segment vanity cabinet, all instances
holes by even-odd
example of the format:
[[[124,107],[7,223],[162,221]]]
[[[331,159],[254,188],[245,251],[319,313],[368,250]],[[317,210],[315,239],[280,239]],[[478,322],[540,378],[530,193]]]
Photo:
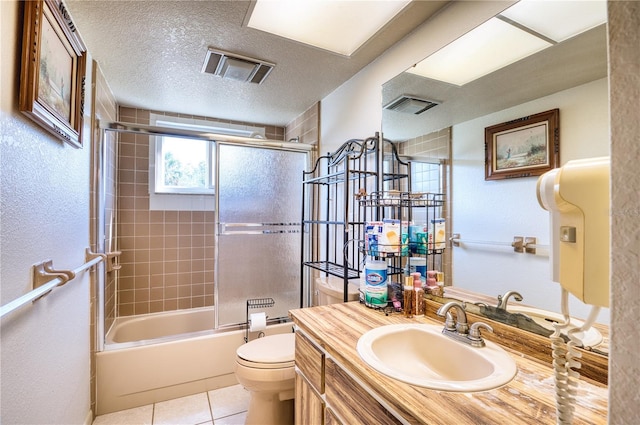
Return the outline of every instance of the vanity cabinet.
[[[324,379],[325,353],[302,332],[296,332],[295,353],[296,372],[295,381],[295,425],[322,424],[324,421],[324,405],[323,396],[325,388]]]
[[[322,398],[299,371],[297,370],[295,380],[295,425],[323,424],[324,404]]]
[[[363,387],[339,365],[332,359],[327,357],[324,351],[303,332],[299,330],[296,333],[296,350],[295,354],[296,368],[295,425],[332,425],[365,424],[397,425],[402,423],[390,413],[371,395],[371,391]]]
[[[331,407],[340,418],[342,418],[345,424],[368,424],[391,425],[398,425],[402,423],[390,413],[365,389],[341,367],[331,359],[328,359],[326,363],[326,375],[327,379],[326,390],[326,404]]]
[[[325,425],[343,425],[337,418],[329,406],[325,411]]]

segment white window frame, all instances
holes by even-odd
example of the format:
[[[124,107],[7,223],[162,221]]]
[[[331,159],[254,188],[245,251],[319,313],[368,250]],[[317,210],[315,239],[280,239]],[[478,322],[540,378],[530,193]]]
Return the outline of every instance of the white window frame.
[[[163,158],[161,146],[163,135],[150,138],[149,147],[149,178],[150,210],[172,210],[213,211],[215,207],[215,142],[211,141],[207,145],[208,173],[209,187],[204,189],[200,188],[183,188],[165,187],[163,183],[163,176],[156,164],[162,164]],[[211,121],[169,116],[151,113],[150,118],[151,125],[220,134],[253,137],[264,137],[264,128]],[[178,136],[167,136],[174,138],[181,138]]]
[[[164,176],[163,172],[164,164],[164,152],[162,147],[166,139],[184,140],[188,143],[193,140],[186,138],[181,138],[178,136],[155,136],[155,164],[160,164],[155,172],[154,185],[153,189],[154,193],[190,194],[215,195],[214,168],[215,170],[215,142],[211,141],[205,141],[206,157],[206,182],[204,187],[188,187],[166,186],[164,183]]]

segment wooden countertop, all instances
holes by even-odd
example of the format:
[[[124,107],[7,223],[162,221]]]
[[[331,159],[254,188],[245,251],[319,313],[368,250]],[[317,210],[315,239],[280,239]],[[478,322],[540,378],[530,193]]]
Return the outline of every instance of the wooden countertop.
[[[416,323],[442,324],[427,317],[405,318],[401,313],[393,313],[387,316],[381,311],[368,308],[358,302],[350,302],[325,306],[292,310],[290,315],[296,325],[309,335],[336,361],[383,399],[409,423],[438,425],[487,424],[556,424],[555,395],[554,380],[551,365],[542,362],[505,347],[516,361],[518,369],[516,377],[507,385],[490,391],[471,393],[441,392],[411,385],[395,380],[377,372],[360,359],[355,346],[361,335],[373,328],[389,324]],[[607,424],[607,386],[581,377],[577,391],[574,424]]]

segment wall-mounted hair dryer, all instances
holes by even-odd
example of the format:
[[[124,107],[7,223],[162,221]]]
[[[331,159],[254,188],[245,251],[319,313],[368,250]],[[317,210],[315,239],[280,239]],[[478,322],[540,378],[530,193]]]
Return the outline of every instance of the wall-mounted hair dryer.
[[[610,161],[608,157],[569,161],[564,166],[552,170],[539,177],[537,184],[537,194],[540,205],[550,212],[551,234],[552,279],[586,304],[602,307],[609,307],[610,219],[609,209]]]

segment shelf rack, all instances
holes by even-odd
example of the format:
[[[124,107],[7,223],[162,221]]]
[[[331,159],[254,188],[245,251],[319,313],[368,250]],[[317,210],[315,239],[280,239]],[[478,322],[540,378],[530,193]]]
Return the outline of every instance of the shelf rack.
[[[348,301],[348,280],[360,278],[366,257],[373,254],[366,249],[366,223],[390,218],[409,223],[420,208],[424,208],[421,221],[428,225],[430,219],[435,218],[436,211],[445,204],[444,194],[424,193],[411,193],[411,160],[402,160],[395,144],[376,133],[372,138],[349,140],[334,152],[319,157],[311,170],[303,172],[303,188],[301,285],[302,289],[310,288],[312,277],[333,276],[343,279],[344,301]],[[401,255],[401,246],[396,252],[377,253],[376,257],[387,259],[389,276],[401,275],[406,271],[408,255]],[[424,256],[434,258],[444,250],[428,247]]]

